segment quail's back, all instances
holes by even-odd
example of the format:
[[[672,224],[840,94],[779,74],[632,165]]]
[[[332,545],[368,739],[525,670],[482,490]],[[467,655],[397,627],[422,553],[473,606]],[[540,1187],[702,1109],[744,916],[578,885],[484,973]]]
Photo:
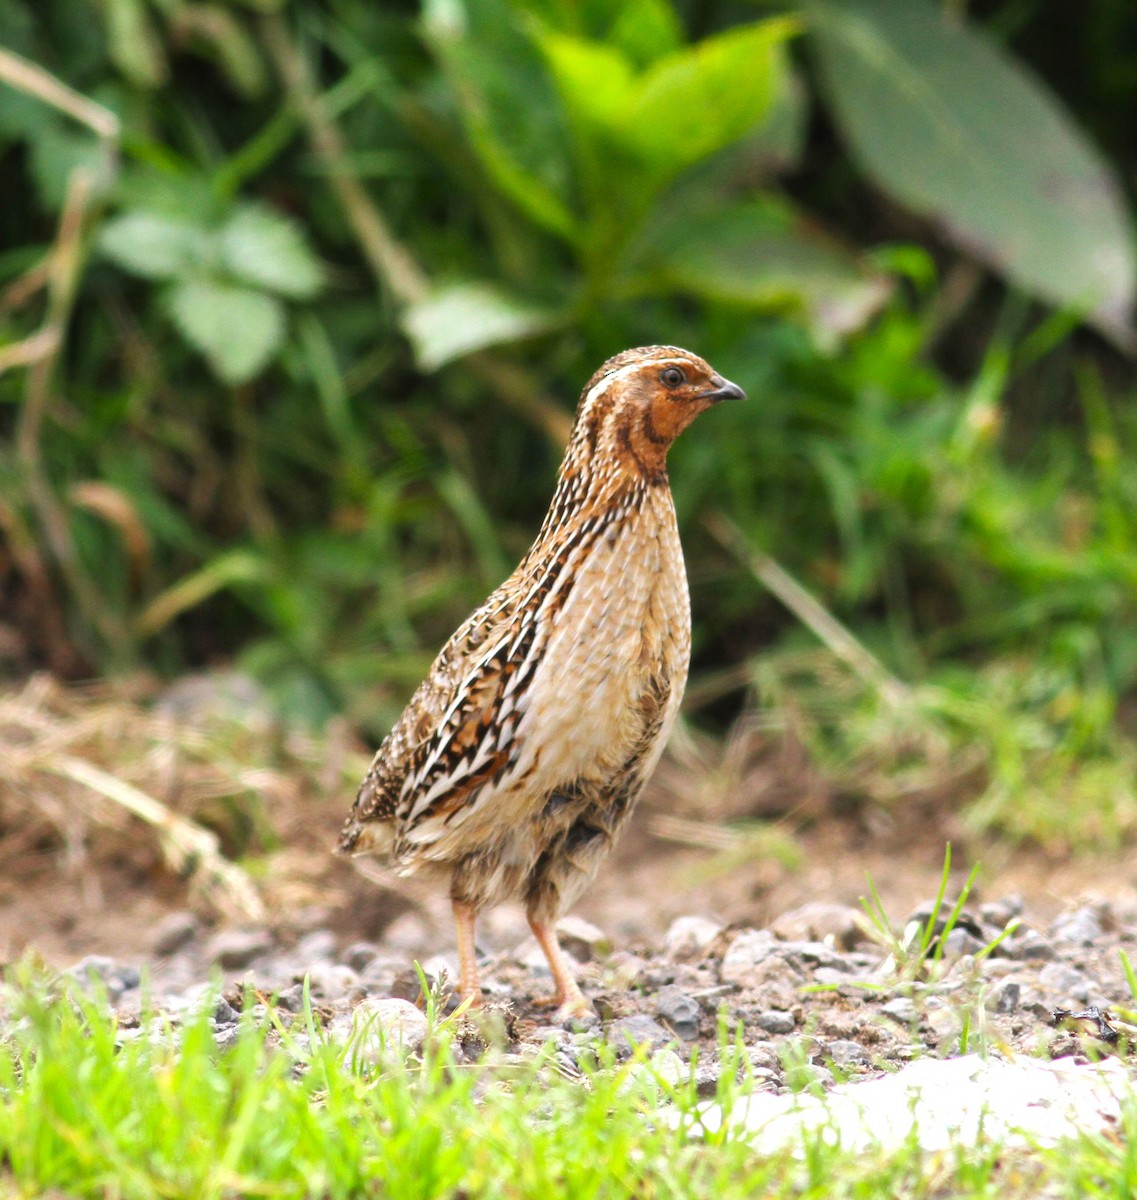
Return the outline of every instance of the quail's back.
[[[666,449],[697,414],[720,400],[744,396],[700,358],[676,347],[654,346],[623,352],[605,363],[584,388],[550,509],[535,542],[512,575],[452,636],[376,755],[341,835],[340,850],[384,852],[405,874],[428,865],[447,873],[457,925],[461,992],[480,1000],[473,935],[478,910],[519,894],[554,975],[557,1002],[568,1012],[588,1007],[552,932],[558,916],[584,889],[628,816],[663,747],[681,701],[689,662],[690,618],[687,583],[666,468]]]

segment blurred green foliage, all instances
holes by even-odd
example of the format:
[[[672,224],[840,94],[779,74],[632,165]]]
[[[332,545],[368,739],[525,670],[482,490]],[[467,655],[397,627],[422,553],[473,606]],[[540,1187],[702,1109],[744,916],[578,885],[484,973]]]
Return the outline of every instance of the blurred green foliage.
[[[698,672],[754,660],[757,703],[772,703],[790,678],[811,713],[817,750],[839,772],[883,746],[879,696],[798,670],[801,627],[708,532],[704,517],[718,510],[807,587],[918,697],[914,715],[961,754],[980,744],[987,774],[977,820],[1061,841],[1066,791],[1093,795],[1096,840],[1137,829],[1127,714],[1137,693],[1137,628],[1134,624],[1137,419],[1121,356],[1133,340],[1134,231],[1120,183],[1137,166],[1116,105],[1137,111],[1137,55],[1123,4],[1090,3],[1070,54],[1104,68],[1096,90],[1079,75],[1066,105],[1047,27],[1058,1],[965,7],[922,0],[811,0],[760,7],[723,0],[431,0],[415,3],[146,0],[0,0],[0,657],[10,673],[41,664],[66,674],[147,667],[166,673],[233,659],[272,688],[281,707],[314,720],[342,710],[372,735],[383,733],[443,637],[524,551],[547,502],[572,400],[601,359],[632,344],[689,345],[746,388],[752,401],[711,415],[675,447],[672,474],[692,580]]]

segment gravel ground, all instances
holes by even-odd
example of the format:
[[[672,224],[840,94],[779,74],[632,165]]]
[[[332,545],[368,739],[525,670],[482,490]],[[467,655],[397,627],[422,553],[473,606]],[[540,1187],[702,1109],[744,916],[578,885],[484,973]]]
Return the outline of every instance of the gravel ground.
[[[1103,901],[1068,910],[1044,926],[1036,925],[1015,896],[964,911],[944,941],[940,962],[893,955],[875,939],[863,913],[838,904],[816,903],[784,913],[766,929],[726,928],[696,915],[675,919],[661,942],[614,949],[603,931],[571,916],[562,923],[562,942],[580,965],[581,984],[594,1003],[596,1018],[560,1025],[544,1001],[550,990],[549,975],[533,942],[522,942],[482,964],[490,1015],[459,1023],[459,1040],[472,1058],[484,1047],[489,1021],[508,1053],[527,1057],[552,1040],[560,1069],[570,1071],[600,1038],[624,1055],[633,1043],[648,1043],[656,1069],[680,1077],[696,1047],[699,1090],[712,1095],[718,1079],[719,1021],[740,1023],[757,1080],[774,1091],[880,1074],[891,1066],[929,1053],[945,1056],[990,1044],[1057,1057],[1082,1052],[1092,1034],[1110,1038],[1136,1003],[1126,982],[1120,950],[1137,957],[1137,906]],[[330,1037],[345,1042],[363,1017],[413,1048],[426,1033],[416,961],[444,988],[454,964],[417,941],[433,935],[410,913],[390,927],[385,942],[340,944],[333,930],[318,928],[284,937],[262,928],[205,929],[189,912],[173,914],[154,930],[154,957],[142,964],[95,956],[82,959],[66,972],[79,980],[98,980],[119,1017],[122,1038],[139,1037],[143,979],[168,1028],[209,994],[216,999],[212,1020],[219,1047],[235,1039],[240,1009],[254,1001],[254,1016],[267,1020],[271,1004],[285,1024],[301,1009],[306,976],[318,1019]],[[1055,1024],[1056,1011],[1091,1015]],[[1112,1013],[1105,1025],[1093,1015],[1094,1008]],[[1126,1037],[1104,1049],[1125,1053]],[[928,905],[908,923],[927,919]]]

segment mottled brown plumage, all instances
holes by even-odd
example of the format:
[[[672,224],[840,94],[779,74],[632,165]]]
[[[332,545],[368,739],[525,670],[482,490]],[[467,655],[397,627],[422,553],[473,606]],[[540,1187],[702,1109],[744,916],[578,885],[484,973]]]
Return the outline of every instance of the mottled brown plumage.
[[[587,885],[622,825],[659,756],[680,704],[688,670],[690,623],[687,583],[666,468],[666,450],[693,418],[719,400],[744,395],[696,356],[678,348],[655,346],[626,351],[607,361],[585,386],[550,508],[536,540],[515,571],[448,641],[372,763],[341,835],[342,852],[384,852],[404,874],[430,865],[447,873],[457,925],[462,992],[480,1000],[472,934],[478,910],[518,894],[554,974],[557,1001],[568,1012],[588,1008],[552,932],[556,919]]]

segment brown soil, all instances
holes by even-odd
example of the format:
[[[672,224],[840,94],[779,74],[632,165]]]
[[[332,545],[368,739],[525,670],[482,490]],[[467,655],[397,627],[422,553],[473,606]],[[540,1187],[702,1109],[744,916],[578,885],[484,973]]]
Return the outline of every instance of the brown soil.
[[[659,836],[675,806],[670,796],[650,791],[615,853],[575,911],[604,930],[618,947],[657,939],[675,917],[686,914],[708,915],[725,924],[764,927],[781,913],[816,899],[856,905],[872,880],[895,926],[937,893],[946,840],[954,841],[953,895],[975,863],[981,864],[972,902],[1020,894],[1032,915],[1041,920],[1088,898],[1134,899],[1137,856],[1055,859],[1036,850],[967,842],[951,812],[931,822],[923,812],[906,825],[903,815],[873,831],[856,821],[829,817],[783,831],[798,860],[788,864],[756,844],[717,852]],[[221,920],[163,865],[150,829],[133,820],[122,830],[91,830],[84,846],[70,851],[55,837],[17,846],[7,835],[0,844],[0,956],[8,962],[31,950],[54,966],[64,966],[86,954],[104,954],[129,962],[150,956],[156,926],[167,914],[191,908],[212,922]],[[378,941],[391,920],[417,906],[438,930],[440,953],[453,948],[444,898],[429,881],[391,879],[367,864],[336,859],[329,851],[346,804],[340,796],[289,814],[278,826],[283,848],[269,857],[258,877],[267,900],[270,921],[282,934],[322,926],[335,930],[342,944],[361,939]],[[504,914],[506,929],[519,927]]]

